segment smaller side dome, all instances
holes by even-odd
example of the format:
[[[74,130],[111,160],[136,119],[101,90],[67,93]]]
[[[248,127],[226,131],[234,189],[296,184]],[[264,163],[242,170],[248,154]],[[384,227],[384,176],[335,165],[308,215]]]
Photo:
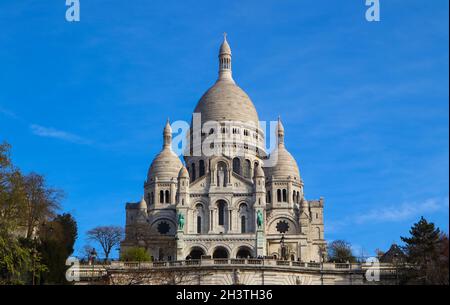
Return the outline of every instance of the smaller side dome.
[[[185,166],[183,166],[180,170],[178,176],[178,178],[184,178],[189,179],[189,174]]]
[[[147,209],[147,204],[144,198],[144,196],[142,196],[142,198],[140,202],[138,207],[140,208],[138,209]]]
[[[299,171],[297,163],[293,156],[289,152],[286,148],[284,142],[284,128],[281,122],[281,120],[279,117],[277,126],[278,142],[278,146],[271,154],[271,160],[276,163],[272,166],[268,166],[264,168],[266,175],[271,179],[272,177],[279,178],[286,178],[291,177],[297,180],[301,180]]]
[[[155,157],[151,165],[147,175],[147,181],[150,182],[154,181],[156,177],[162,180],[170,180],[174,178],[177,178],[181,167],[183,166],[180,160],[177,155],[173,152],[171,148],[172,136],[172,130],[170,126],[170,122],[168,120],[163,131],[164,144],[162,151]]]

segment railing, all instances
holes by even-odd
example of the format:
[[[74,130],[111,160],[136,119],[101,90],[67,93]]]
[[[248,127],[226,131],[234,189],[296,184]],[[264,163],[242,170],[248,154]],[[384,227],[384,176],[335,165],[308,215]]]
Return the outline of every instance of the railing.
[[[316,269],[320,268],[320,265],[322,264],[318,263],[308,263],[308,267],[310,268],[314,268]]]
[[[346,263],[335,263],[335,268],[338,269],[350,269],[350,264]]]
[[[108,272],[116,270],[157,270],[169,268],[175,269],[178,268],[197,268],[201,267],[208,268],[268,268],[303,271],[307,270],[324,273],[333,272],[365,272],[370,266],[359,263],[326,263],[306,262],[282,260],[253,258],[241,259],[213,259],[198,259],[178,261],[133,262],[127,262],[115,261],[110,264],[97,264],[92,265],[80,264],[78,269],[73,270],[74,274],[78,274],[82,280],[91,281],[99,280],[108,275]],[[398,272],[398,268],[391,264],[379,264],[378,267],[382,275],[395,276]]]
[[[196,265],[194,266],[200,265],[201,261],[199,260],[187,260],[189,261],[184,261],[184,264],[187,266],[191,266]]]
[[[127,262],[115,261],[107,265],[87,265],[81,264],[78,269],[81,277],[98,277],[106,274],[108,269],[139,269],[184,268],[189,268],[203,266],[247,266],[247,268],[257,267],[278,268],[282,268],[323,270],[324,272],[333,271],[347,271],[345,270],[363,271],[368,268],[364,264],[354,263],[328,263],[306,262],[284,260],[249,258],[223,259],[198,259],[178,261],[166,261],[144,262]],[[380,269],[386,268],[385,273],[394,272],[391,265],[383,267],[381,264]]]
[[[292,264],[292,266],[299,267],[304,267],[306,266],[304,262],[293,261]]]
[[[248,259],[247,262],[248,264],[253,265],[262,265],[263,261],[262,259]]]

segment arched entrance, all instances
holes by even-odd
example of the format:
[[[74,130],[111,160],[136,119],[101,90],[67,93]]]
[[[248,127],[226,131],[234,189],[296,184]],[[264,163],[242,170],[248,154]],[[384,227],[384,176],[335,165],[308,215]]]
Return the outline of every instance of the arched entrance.
[[[252,256],[252,250],[247,247],[240,247],[237,252],[236,254],[236,258],[251,258]]]
[[[228,258],[229,256],[228,250],[223,247],[218,247],[214,250],[213,254],[213,258],[220,258],[218,259],[224,258]]]
[[[201,256],[204,255],[205,255],[205,253],[203,249],[199,247],[196,247],[192,248],[189,254],[186,258],[187,259],[201,259]]]

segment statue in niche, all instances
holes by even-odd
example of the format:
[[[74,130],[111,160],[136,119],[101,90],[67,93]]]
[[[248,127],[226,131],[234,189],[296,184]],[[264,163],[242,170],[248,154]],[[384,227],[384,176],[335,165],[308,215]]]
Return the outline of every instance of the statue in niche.
[[[225,187],[226,185],[226,167],[224,164],[220,163],[219,162],[217,173],[217,185],[223,187],[221,186]]]

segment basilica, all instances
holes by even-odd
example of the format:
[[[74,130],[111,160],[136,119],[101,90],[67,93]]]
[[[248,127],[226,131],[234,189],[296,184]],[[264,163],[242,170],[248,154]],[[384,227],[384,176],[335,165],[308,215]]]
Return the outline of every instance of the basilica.
[[[217,81],[201,97],[194,110],[182,162],[172,148],[172,127],[168,121],[163,130],[162,149],[151,163],[143,188],[143,195],[141,201],[126,203],[126,219],[125,238],[121,244],[121,253],[132,247],[144,247],[155,261],[193,260],[205,258],[269,258],[305,262],[321,262],[326,254],[324,234],[323,209],[324,199],[307,200],[304,195],[304,184],[296,161],[290,153],[284,140],[285,130],[280,119],[276,123],[276,145],[270,152],[265,149],[265,132],[261,127],[256,109],[251,99],[236,83],[232,75],[232,52],[225,36],[219,50],[219,73]]]

